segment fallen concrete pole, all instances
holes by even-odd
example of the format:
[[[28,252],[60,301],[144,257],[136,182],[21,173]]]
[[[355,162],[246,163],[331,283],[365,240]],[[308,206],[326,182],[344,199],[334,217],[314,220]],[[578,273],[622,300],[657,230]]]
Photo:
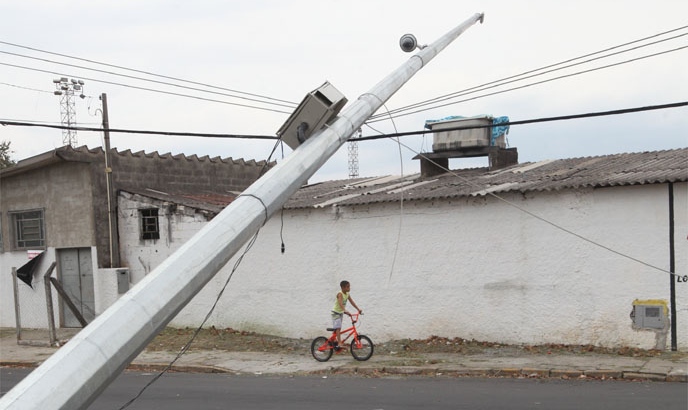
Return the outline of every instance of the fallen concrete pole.
[[[342,112],[334,122],[315,133],[286,158],[248,188],[232,203],[160,265],[4,396],[0,400],[0,409],[84,409],[95,400],[98,396],[258,230],[350,137],[374,113],[405,83],[418,71],[464,31],[483,18],[483,14],[476,14],[430,45],[422,49]]]

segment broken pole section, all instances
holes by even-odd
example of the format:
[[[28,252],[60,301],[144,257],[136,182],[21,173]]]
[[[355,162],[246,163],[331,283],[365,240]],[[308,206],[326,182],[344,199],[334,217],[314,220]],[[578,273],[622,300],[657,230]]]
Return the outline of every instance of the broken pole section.
[[[15,387],[0,399],[0,408],[85,409],[91,403],[260,228],[350,137],[375,112],[418,71],[469,27],[483,19],[483,14],[476,14],[463,23],[412,56],[402,65],[348,107],[329,125],[316,132],[283,161],[267,172],[174,253]]]

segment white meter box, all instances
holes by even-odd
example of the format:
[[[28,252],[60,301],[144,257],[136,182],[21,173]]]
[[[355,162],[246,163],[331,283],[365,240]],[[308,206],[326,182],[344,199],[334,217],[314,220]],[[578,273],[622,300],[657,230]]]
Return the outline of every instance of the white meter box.
[[[631,315],[634,327],[640,329],[665,329],[668,323],[668,310],[666,301],[660,300],[635,300],[633,303],[633,309]]]

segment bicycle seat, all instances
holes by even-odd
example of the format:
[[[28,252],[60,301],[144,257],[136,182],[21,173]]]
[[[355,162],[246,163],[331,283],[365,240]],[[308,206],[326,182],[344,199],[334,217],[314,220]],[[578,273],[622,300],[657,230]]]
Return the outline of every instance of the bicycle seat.
[[[333,328],[326,328],[327,331],[334,331],[337,329]]]

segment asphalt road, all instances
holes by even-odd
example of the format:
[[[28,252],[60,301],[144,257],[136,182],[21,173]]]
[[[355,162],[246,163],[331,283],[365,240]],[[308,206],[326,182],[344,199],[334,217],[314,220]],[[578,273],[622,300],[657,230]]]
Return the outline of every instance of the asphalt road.
[[[346,376],[281,376],[169,373],[164,375],[127,408],[131,410],[144,409],[193,410],[214,409],[332,409],[517,409],[604,409],[645,410],[650,408],[686,410],[688,406],[688,386],[684,383],[544,379],[478,378],[434,378],[420,377],[370,378]],[[125,371],[88,409],[118,409],[135,396],[156,374]],[[1,368],[0,373],[0,394],[4,394],[29,373],[29,369]]]

